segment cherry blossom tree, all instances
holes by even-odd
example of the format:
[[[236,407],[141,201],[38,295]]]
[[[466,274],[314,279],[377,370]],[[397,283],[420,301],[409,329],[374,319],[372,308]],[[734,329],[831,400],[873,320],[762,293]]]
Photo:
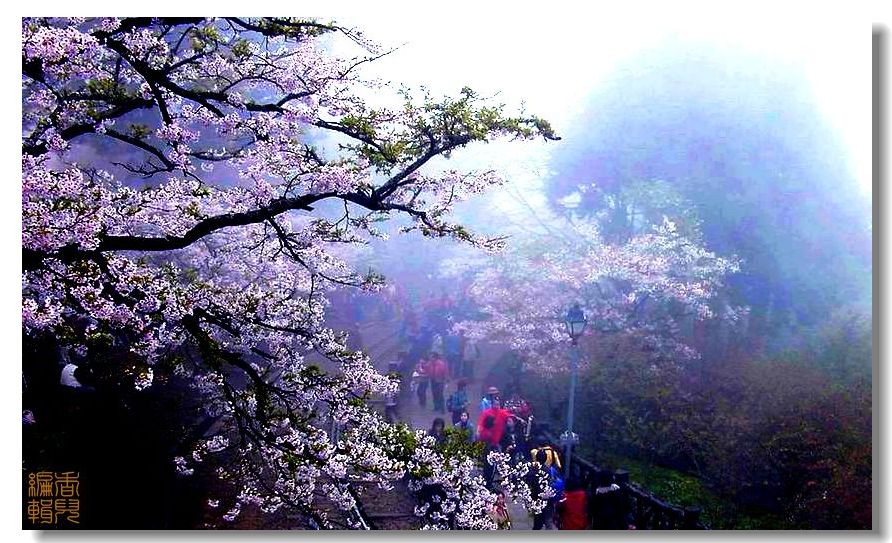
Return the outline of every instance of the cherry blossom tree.
[[[473,337],[506,344],[524,357],[531,368],[544,374],[567,371],[571,341],[565,329],[564,317],[573,303],[579,303],[590,323],[586,333],[621,333],[643,335],[651,348],[667,361],[698,357],[698,353],[678,338],[682,319],[739,318],[746,308],[716,307],[715,298],[728,274],[738,271],[739,263],[736,259],[719,257],[680,233],[670,219],[664,217],[663,222],[621,244],[612,244],[603,239],[596,219],[571,220],[554,218],[547,226],[545,233],[524,243],[512,245],[511,250],[492,257],[477,271],[470,291],[484,318],[455,325]]]
[[[356,272],[335,256],[334,247],[382,236],[374,224],[399,215],[411,219],[405,228],[435,237],[448,236],[482,248],[498,247],[500,240],[479,237],[447,219],[454,203],[504,182],[495,172],[432,171],[429,162],[470,144],[501,137],[557,139],[546,121],[530,115],[510,116],[466,88],[455,98],[437,99],[403,90],[391,104],[378,107],[360,97],[386,93],[388,86],[359,76],[368,64],[384,54],[359,31],[309,19],[231,18],[26,18],[22,24],[22,320],[26,335],[52,334],[61,347],[89,360],[91,344],[108,337],[138,356],[139,363],[119,369],[140,388],[149,387],[161,367],[189,379],[210,414],[224,422],[216,435],[200,440],[192,454],[174,459],[184,476],[208,455],[229,454],[237,460],[219,473],[240,485],[239,500],[225,517],[233,520],[247,502],[269,512],[288,506],[319,527],[336,526],[319,497],[347,512],[356,506],[355,480],[373,481],[385,489],[409,473],[421,484],[442,485],[450,512],[448,528],[493,528],[485,512],[495,499],[476,474],[471,458],[446,459],[422,433],[386,423],[362,401],[370,394],[392,392],[395,382],[374,370],[366,355],[346,348],[346,338],[325,326],[326,292],[346,286],[376,290],[382,278]],[[350,43],[358,52],[356,58],[338,58],[329,53],[334,40]]]

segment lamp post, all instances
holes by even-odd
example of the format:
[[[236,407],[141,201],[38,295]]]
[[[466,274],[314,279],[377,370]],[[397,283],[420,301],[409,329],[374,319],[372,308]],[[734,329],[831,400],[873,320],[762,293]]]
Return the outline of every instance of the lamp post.
[[[579,355],[578,338],[582,335],[587,323],[584,313],[579,304],[575,303],[567,313],[565,324],[572,341],[571,356],[571,372],[567,419],[567,430],[559,437],[565,448],[564,478],[569,479],[573,447],[579,440],[578,435],[573,432],[575,393]]]

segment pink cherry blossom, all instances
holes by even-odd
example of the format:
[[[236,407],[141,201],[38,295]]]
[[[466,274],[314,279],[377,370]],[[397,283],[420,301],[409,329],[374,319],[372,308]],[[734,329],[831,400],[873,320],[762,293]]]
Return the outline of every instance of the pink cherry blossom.
[[[649,232],[636,236],[623,245],[611,245],[602,240],[596,222],[556,225],[553,231],[575,230],[575,236],[531,241],[494,257],[477,271],[470,292],[486,317],[480,320],[457,323],[456,328],[467,332],[471,337],[504,343],[525,357],[532,369],[548,374],[567,370],[571,339],[565,330],[564,317],[573,303],[580,303],[589,323],[588,332],[646,334],[652,346],[673,360],[696,358],[698,353],[679,339],[677,321],[683,318],[708,319],[718,315],[711,304],[727,276],[740,270],[736,259],[719,257],[679,234],[669,219]],[[720,312],[722,317],[734,318],[738,310]]]
[[[22,323],[25,334],[54,333],[61,348],[90,358],[90,336],[105,336],[127,349],[132,363],[117,370],[142,390],[171,375],[189,380],[207,415],[224,421],[217,435],[205,437],[190,453],[172,459],[179,476],[190,477],[198,464],[230,451],[235,459],[217,472],[241,489],[222,519],[232,522],[249,503],[269,513],[287,506],[321,527],[334,526],[316,495],[349,513],[358,499],[351,481],[361,478],[388,489],[409,473],[435,473],[418,483],[442,485],[448,495],[442,509],[454,520],[431,518],[427,527],[495,528],[486,511],[496,497],[484,486],[475,458],[445,458],[425,436],[386,423],[363,400],[367,394],[392,394],[397,384],[377,371],[364,353],[348,350],[345,335],[325,326],[329,293],[340,288],[378,289],[381,278],[352,269],[333,247],[383,237],[375,222],[397,215],[410,218],[410,227],[432,237],[448,236],[484,248],[499,245],[448,220],[454,204],[504,182],[495,172],[429,172],[428,163],[472,143],[500,137],[556,139],[545,120],[528,116],[510,117],[464,88],[459,98],[408,97],[403,107],[391,110],[361,100],[359,89],[382,90],[379,82],[361,80],[355,67],[372,61],[380,52],[357,30],[302,19],[164,18],[25,18],[22,23],[22,252]],[[368,50],[365,59],[340,59],[331,55],[321,36],[352,41]],[[519,479],[510,492],[529,503]],[[345,211],[341,218],[320,212],[328,205]],[[83,336],[60,333],[75,326],[85,331]]]

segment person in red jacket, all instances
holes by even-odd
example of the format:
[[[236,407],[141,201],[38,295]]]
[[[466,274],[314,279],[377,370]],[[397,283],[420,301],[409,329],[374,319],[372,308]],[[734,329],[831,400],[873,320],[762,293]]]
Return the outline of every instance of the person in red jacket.
[[[503,436],[508,418],[513,416],[509,410],[501,408],[501,402],[496,398],[493,401],[492,407],[484,410],[480,413],[478,420],[478,439],[487,443],[494,448],[498,447]]]
[[[428,372],[430,377],[431,391],[434,406],[434,410],[441,413],[445,413],[445,405],[444,394],[445,384],[448,378],[448,367],[446,362],[437,351],[431,353],[428,363]]]
[[[561,530],[584,530],[589,528],[588,507],[588,494],[577,478],[573,477],[567,481],[562,499],[557,503],[557,509]]]

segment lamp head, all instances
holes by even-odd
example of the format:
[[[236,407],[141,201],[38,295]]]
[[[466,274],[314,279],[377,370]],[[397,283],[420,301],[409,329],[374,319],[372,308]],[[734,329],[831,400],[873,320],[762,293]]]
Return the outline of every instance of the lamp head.
[[[581,336],[587,324],[587,320],[583,311],[579,304],[575,303],[570,309],[567,314],[565,323],[567,328],[568,333],[574,342]]]

